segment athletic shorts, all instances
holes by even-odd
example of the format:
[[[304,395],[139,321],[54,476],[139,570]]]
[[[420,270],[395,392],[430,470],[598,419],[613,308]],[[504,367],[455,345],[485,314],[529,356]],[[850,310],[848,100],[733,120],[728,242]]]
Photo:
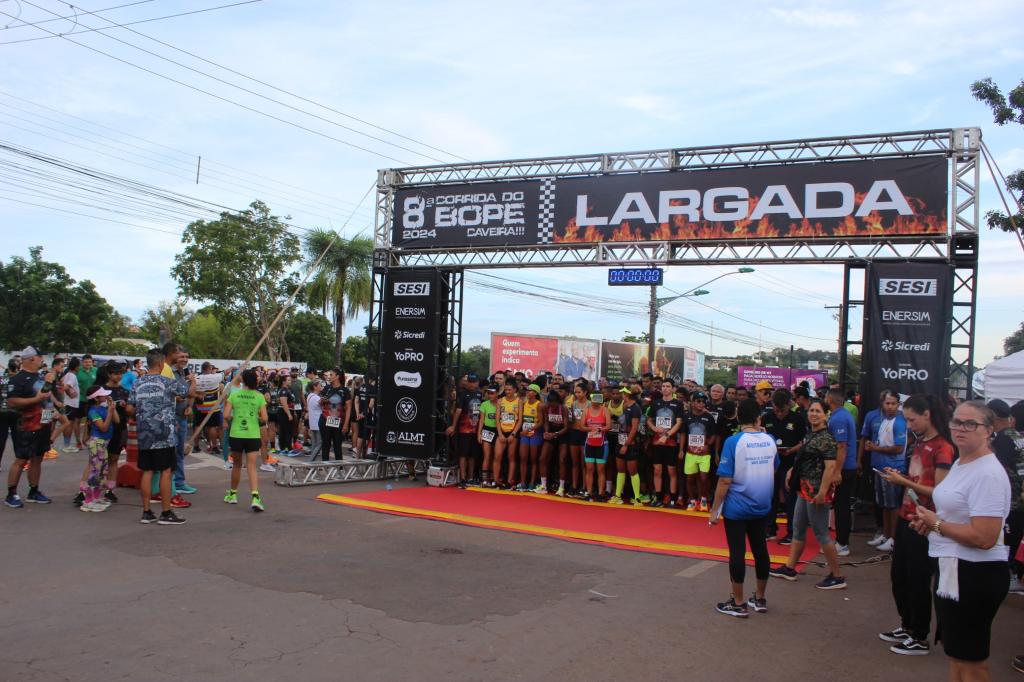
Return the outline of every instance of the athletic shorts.
[[[584,461],[587,463],[603,464],[607,462],[607,458],[608,452],[607,447],[607,443],[600,445],[592,445],[586,444],[584,451]]]
[[[85,417],[86,415],[85,411],[80,407],[65,406],[62,410],[62,412],[67,419],[73,422]]]
[[[455,448],[459,458],[474,458],[480,447],[474,432],[468,433],[457,433],[455,439]]]
[[[903,496],[903,488],[899,486],[884,480],[879,474],[875,473],[875,501],[878,506],[884,509],[897,509],[901,507]]]
[[[683,472],[686,475],[693,475],[699,473],[709,473],[711,465],[711,454],[699,455],[687,452],[684,459]]]
[[[50,428],[43,428],[37,431],[27,431],[15,430],[12,437],[12,442],[16,459],[27,460],[42,457],[50,448]]]
[[[119,455],[123,448],[126,435],[125,431],[120,431],[115,430],[112,438],[107,443],[107,454],[111,456],[115,455]]]
[[[568,444],[571,446],[584,446],[587,438],[587,433],[570,427],[568,434]]]
[[[538,430],[531,436],[521,433],[520,438],[520,444],[524,445],[537,446],[541,445],[544,442],[543,437],[543,431]]]
[[[654,465],[676,466],[678,457],[678,450],[677,446],[671,445],[652,445],[650,449],[651,460]]]
[[[206,428],[212,428],[221,427],[223,423],[222,412],[220,411],[212,412],[209,419],[206,423]],[[196,412],[196,421],[195,425],[197,426],[201,424],[206,415],[205,413],[200,413]]]
[[[229,450],[233,453],[252,453],[261,451],[261,438],[238,438],[229,436]]]
[[[174,446],[170,447],[145,450],[140,448],[138,455],[138,468],[143,471],[150,471],[159,472],[174,468],[176,464],[176,452]]]
[[[635,441],[631,446],[627,446],[625,455],[621,454],[622,445],[615,445],[615,454],[616,458],[625,460],[626,461],[639,461],[639,449]]]

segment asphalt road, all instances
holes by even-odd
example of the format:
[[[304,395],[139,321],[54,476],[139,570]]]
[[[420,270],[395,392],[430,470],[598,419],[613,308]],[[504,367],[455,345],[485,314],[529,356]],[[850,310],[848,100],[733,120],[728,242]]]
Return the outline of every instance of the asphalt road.
[[[769,613],[742,621],[717,614],[712,607],[729,593],[725,563],[636,553],[531,536],[390,516],[315,502],[319,492],[380,490],[382,482],[284,489],[272,485],[272,474],[260,474],[268,512],[260,515],[221,502],[228,474],[214,464],[191,469],[188,478],[200,489],[182,527],[139,525],[140,505],[136,491],[119,490],[122,502],[103,514],[83,514],[69,503],[87,454],[82,452],[44,463],[43,490],[57,501],[52,506],[0,507],[0,606],[0,681],[90,681],[339,680],[610,680],[614,679],[797,680],[945,679],[947,663],[940,648],[923,658],[892,655],[875,634],[897,625],[885,562],[847,568],[850,589],[825,593],[812,588],[818,567],[796,583],[770,582],[768,593]],[[1007,662],[1024,648],[1018,629],[1024,621],[1024,598],[1010,596],[996,619],[992,662],[993,680],[1019,679]],[[866,535],[854,538],[852,561],[867,559]],[[3,459],[3,476],[12,458],[9,448]]]

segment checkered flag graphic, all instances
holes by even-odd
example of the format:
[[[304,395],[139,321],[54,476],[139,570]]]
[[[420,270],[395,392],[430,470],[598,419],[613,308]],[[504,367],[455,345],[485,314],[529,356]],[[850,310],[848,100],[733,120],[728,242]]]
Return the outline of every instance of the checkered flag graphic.
[[[546,178],[542,180],[539,198],[538,235],[538,244],[547,244],[552,243],[553,239],[555,214],[555,178]]]

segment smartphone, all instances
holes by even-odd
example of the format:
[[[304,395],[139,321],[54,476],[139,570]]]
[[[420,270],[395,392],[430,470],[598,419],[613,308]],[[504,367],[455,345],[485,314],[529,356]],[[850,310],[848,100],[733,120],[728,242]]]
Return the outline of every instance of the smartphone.
[[[873,471],[883,476],[887,475],[887,473],[886,472],[873,467],[872,466]]]
[[[919,496],[916,491],[908,487],[906,490],[907,495],[915,505],[919,505]]]

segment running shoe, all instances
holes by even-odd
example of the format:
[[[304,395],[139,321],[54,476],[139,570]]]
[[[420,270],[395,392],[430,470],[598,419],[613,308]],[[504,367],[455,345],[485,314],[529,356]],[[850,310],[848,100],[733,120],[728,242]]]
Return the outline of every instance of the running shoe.
[[[261,512],[265,510],[261,497],[259,493],[252,493],[251,500],[251,507],[252,511],[257,512]]]
[[[107,506],[100,504],[98,501],[84,502],[79,509],[84,512],[91,512],[100,513],[107,510]]]
[[[736,604],[734,598],[730,597],[727,601],[716,604],[716,610],[720,613],[731,616],[741,618],[746,618],[749,616],[746,604]]]
[[[228,459],[230,460],[226,460],[224,466],[225,470],[230,470],[233,468],[233,464],[232,460]]]
[[[228,504],[237,504],[237,491],[229,489],[223,499],[224,502]]]
[[[104,493],[104,499],[112,503],[118,503],[118,498],[115,493],[111,489],[107,489]]]
[[[161,502],[162,500],[162,495],[159,493],[152,493],[149,499],[153,502]]]
[[[1011,662],[1011,667],[1019,672],[1024,673],[1024,655],[1020,656],[1016,656]]]
[[[80,491],[74,496],[72,501],[73,505],[77,507],[81,507],[85,500],[85,496],[84,492]]]
[[[176,484],[177,492],[183,494],[194,494],[197,492],[197,488],[186,483]]]
[[[59,454],[57,450],[51,447],[45,454],[44,452],[43,460],[50,460],[58,458]]]
[[[621,497],[616,495],[609,498],[608,502],[613,505],[623,505],[624,503]]]
[[[815,585],[816,589],[827,590],[831,590],[844,589],[848,586],[845,577],[839,577],[835,576],[830,573],[827,577]]]
[[[547,486],[539,484],[533,488],[532,492],[539,494],[548,494]]]
[[[699,512],[708,512],[710,511],[708,502],[706,498],[701,498],[699,502]]]
[[[267,464],[276,464],[279,462],[279,458],[275,457],[271,455],[272,456],[268,456],[267,460]]]
[[[556,496],[561,497],[565,497],[566,495],[565,491],[563,486],[559,486],[555,493]]]
[[[656,495],[652,501],[651,501],[649,506],[653,508],[659,508],[664,506],[664,504],[660,497],[660,495]]]
[[[850,554],[850,549],[848,545],[841,545],[837,543],[836,548],[837,556],[842,557],[848,557]]]
[[[649,495],[640,495],[638,499],[638,501],[642,504],[650,504],[652,500],[651,496]]]
[[[889,552],[893,551],[894,544],[894,540],[892,538],[888,538],[883,542],[876,546],[877,550],[885,552]]]
[[[25,505],[19,495],[15,494],[9,494],[5,497],[4,504],[7,506],[13,508],[21,508]]]
[[[920,655],[926,655],[930,653],[930,647],[927,641],[909,638],[902,642],[896,643],[890,646],[890,651],[897,654],[917,656]]]
[[[866,543],[870,546],[877,546],[882,543],[887,539],[883,533],[879,532],[870,540]]]
[[[1024,584],[1019,580],[1015,577],[1011,577],[1010,579],[1008,591],[1012,594],[1024,594]]]
[[[465,479],[460,479],[457,484],[457,487],[461,489],[467,489],[468,487],[468,483]]]
[[[142,514],[140,521],[140,523],[145,524],[149,524],[157,522],[157,518],[151,510],[145,510]]]
[[[71,453],[78,452],[79,448],[69,445],[65,445],[62,449],[63,454],[64,453]]]
[[[884,632],[877,634],[880,640],[891,643],[901,643],[910,638],[910,634],[901,626],[891,631]]]
[[[646,505],[645,504],[643,499],[641,498],[633,498],[632,501],[632,506],[635,508],[641,508]]]
[[[188,508],[192,506],[192,503],[186,500],[179,495],[176,495],[171,498],[170,503],[172,508]]]
[[[779,578],[792,582],[797,580],[798,574],[794,569],[783,564],[778,567],[770,568],[769,573],[770,577]]]
[[[787,535],[777,541],[780,546],[788,546],[792,545],[793,540],[790,535]]]
[[[93,503],[94,505],[102,507],[103,510],[105,510],[111,506],[110,502],[101,497],[94,500]]]
[[[158,525],[180,525],[186,523],[185,519],[177,516],[172,509],[171,511],[163,512],[157,520]]]
[[[673,498],[670,498],[666,506],[669,508],[673,508],[674,509],[680,507],[681,507],[681,503],[677,502],[677,500]]]
[[[269,463],[259,465],[259,470],[265,472],[275,472],[276,470],[274,466]]]
[[[41,491],[36,490],[35,492],[30,492],[25,499],[29,502],[40,504],[51,504],[52,500],[40,492]]]
[[[756,593],[751,595],[746,604],[748,608],[753,610],[758,613],[767,613],[767,605],[766,598],[757,598]]]

